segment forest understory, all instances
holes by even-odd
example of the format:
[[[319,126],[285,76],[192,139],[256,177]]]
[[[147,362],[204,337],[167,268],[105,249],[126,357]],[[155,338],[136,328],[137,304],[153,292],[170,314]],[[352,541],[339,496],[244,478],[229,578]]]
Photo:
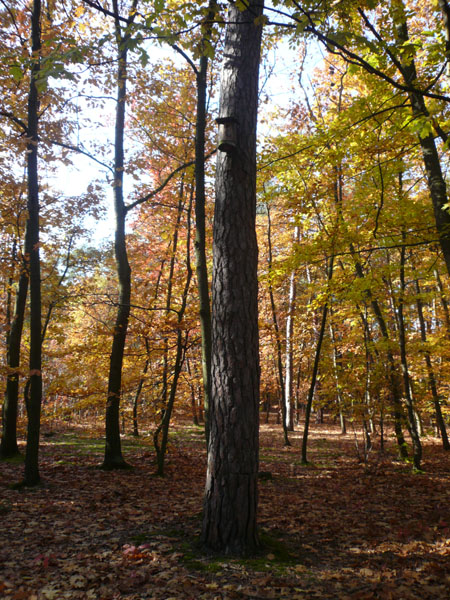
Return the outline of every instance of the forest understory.
[[[100,428],[62,425],[44,429],[42,448],[42,485],[32,489],[13,489],[22,476],[23,464],[5,461],[0,463],[0,536],[4,542],[0,547],[0,597],[5,600],[120,599],[252,599],[267,598],[365,600],[447,599],[450,587],[450,454],[443,451],[438,439],[429,437],[424,441],[423,473],[413,474],[411,465],[397,460],[393,437],[388,438],[384,454],[379,453],[379,440],[375,440],[374,448],[365,461],[353,431],[343,436],[337,426],[328,423],[311,426],[308,466],[300,465],[301,429],[291,434],[292,447],[284,447],[279,425],[261,424],[259,524],[262,546],[260,555],[246,559],[204,555],[199,545],[206,458],[203,429],[179,419],[172,428],[166,478],[155,477],[154,454],[150,436],[123,436],[124,452],[133,469],[107,472],[98,469],[104,445]]]

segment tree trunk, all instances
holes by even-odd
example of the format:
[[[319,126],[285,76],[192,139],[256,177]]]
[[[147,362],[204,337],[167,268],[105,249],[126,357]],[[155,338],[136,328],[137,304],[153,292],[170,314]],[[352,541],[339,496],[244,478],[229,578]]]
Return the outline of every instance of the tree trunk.
[[[29,257],[26,249],[32,247],[29,238],[29,227],[27,226],[25,231],[24,254],[22,261],[13,315],[7,341],[7,361],[8,371],[2,417],[2,438],[0,446],[0,454],[2,458],[12,457],[19,454],[17,442],[17,424],[19,389],[19,374],[21,343],[29,281]]]
[[[344,436],[347,432],[346,421],[344,411],[344,403],[341,390],[340,376],[342,369],[341,359],[342,357],[338,349],[334,326],[332,320],[332,314],[330,310],[330,322],[329,326],[330,330],[330,335],[333,347],[332,352],[333,369],[336,388],[336,394],[341,432]]]
[[[389,383],[392,401],[392,409],[394,421],[394,429],[399,450],[399,454],[402,459],[406,459],[408,455],[407,446],[404,437],[401,424],[402,418],[401,389],[399,384],[396,365],[393,353],[389,346],[390,339],[387,326],[378,301],[372,296],[371,292],[368,288],[365,293],[370,303],[382,336],[387,345],[386,356],[387,354]],[[353,245],[350,243],[350,250],[354,259],[356,275],[361,279],[365,278],[362,266],[356,255]]]
[[[448,202],[446,183],[443,175],[439,156],[435,142],[434,136],[431,132],[426,135],[419,135],[419,141],[426,173],[428,186],[433,206],[436,224],[441,248],[448,272],[450,275],[450,214],[446,207]],[[405,8],[402,0],[396,2],[392,11],[396,41],[399,46],[403,47],[409,42],[409,38]],[[400,57],[399,62],[401,74],[407,86],[413,87],[417,82],[417,73],[415,63],[413,58],[408,59],[408,62],[404,61],[403,56],[399,53]],[[429,117],[429,113],[423,95],[418,92],[408,92],[414,118]]]
[[[116,226],[114,247],[119,287],[118,305],[110,359],[107,403],[106,408],[105,431],[105,453],[102,468],[106,469],[127,468],[128,466],[122,455],[120,435],[120,406],[123,362],[130,310],[131,288],[131,271],[127,254],[125,226],[126,218],[126,210],[124,202],[123,182],[124,166],[124,139],[126,104],[127,66],[127,54],[130,37],[129,30],[122,36],[117,0],[113,0],[112,4],[115,17],[116,41],[118,48],[117,97],[115,131],[114,180],[113,186],[114,194],[114,203]],[[133,22],[137,0],[134,0],[129,15],[129,21]]]
[[[282,348],[280,336],[280,329],[278,323],[277,312],[273,290],[273,286],[270,276],[269,277],[269,295],[275,335],[276,351],[277,361],[276,359],[278,377],[281,396],[281,402],[282,424],[284,440],[284,446],[291,446],[288,435],[286,402],[282,356]],[[267,228],[268,254],[268,261],[269,275],[272,270],[272,248],[270,207],[267,205],[268,230]]]
[[[182,302],[177,314],[177,335],[176,354],[173,377],[167,402],[164,406],[163,416],[160,424],[155,431],[153,436],[154,444],[157,456],[157,476],[164,476],[164,463],[168,440],[168,435],[171,417],[175,401],[179,377],[181,373],[188,340],[188,332],[184,334],[182,325],[186,309],[189,290],[192,277],[191,258],[190,251],[191,237],[190,233],[191,227],[192,195],[187,212],[186,266],[186,270],[187,274],[182,296]],[[180,194],[179,215],[181,215],[182,207],[182,197]],[[175,259],[176,245],[174,240],[174,249],[173,260]],[[178,231],[179,223],[178,221],[176,231]],[[161,433],[161,441],[159,438]],[[183,184],[181,188],[183,191]]]
[[[289,431],[294,431],[293,384],[293,343],[294,321],[294,317],[296,305],[296,270],[291,271],[289,287],[288,310],[286,322],[286,339],[285,382],[286,426]],[[294,244],[299,242],[300,235],[300,228],[296,225],[294,235]]]
[[[215,0],[210,0],[208,14],[206,18],[206,29],[202,44],[203,55],[200,57],[199,68],[197,72],[197,105],[195,151],[195,179],[196,183],[195,216],[196,232],[195,239],[196,267],[197,281],[199,296],[199,308],[202,349],[202,366],[206,444],[208,445],[209,437],[209,409],[211,394],[211,313],[206,252],[205,201],[205,140],[208,58],[206,52],[205,44],[209,39],[212,27],[212,22],[217,4]]]
[[[408,418],[410,432],[413,448],[413,462],[415,469],[421,470],[422,447],[415,417],[407,358],[406,349],[406,336],[404,316],[404,304],[406,284],[405,283],[405,264],[406,250],[404,244],[401,248],[400,273],[400,294],[398,310],[400,351],[402,370]],[[406,235],[402,231],[402,240],[404,243]]]
[[[139,437],[138,418],[138,406],[146,376],[150,363],[150,353],[149,342],[147,337],[145,337],[146,359],[140,380],[134,397],[133,404],[133,437]]]
[[[327,299],[322,309],[322,315],[318,339],[317,342],[313,368],[306,406],[305,413],[305,422],[302,440],[301,459],[302,464],[307,464],[307,443],[309,431],[309,427],[312,405],[316,384],[319,365],[320,361],[321,349],[325,331],[328,310],[329,304]],[[334,257],[333,255],[328,266],[327,280],[328,286],[331,281],[333,275]]]
[[[445,294],[444,289],[441,278],[437,269],[436,268],[434,272],[436,279],[440,297],[442,308],[443,308],[447,337],[450,338],[450,312],[447,299]]]
[[[236,136],[234,148],[219,152],[217,161],[215,218],[214,223],[212,316],[212,394],[210,412],[210,435],[202,533],[203,543],[208,549],[228,554],[246,555],[254,552],[259,545],[256,518],[257,507],[259,396],[258,286],[257,275],[258,254],[255,227],[256,211],[256,134],[258,95],[258,79],[262,28],[261,23],[254,21],[262,16],[263,2],[250,0],[247,9],[241,12],[234,4],[230,4],[226,34],[220,96],[220,117],[232,117]]]
[[[420,327],[421,339],[424,345],[423,352],[427,370],[428,384],[432,394],[436,417],[436,424],[442,440],[443,449],[447,451],[450,450],[450,445],[442,412],[437,388],[435,375],[431,359],[430,352],[426,346],[427,340],[425,321],[423,313],[423,304],[420,296],[421,292],[419,281],[416,278],[415,283],[417,297],[416,304]]]
[[[29,233],[28,241],[30,245],[26,249],[26,254],[29,258],[30,316],[30,346],[29,371],[30,390],[27,405],[28,418],[24,484],[28,486],[36,485],[40,480],[38,457],[39,453],[40,421],[42,394],[41,352],[41,293],[39,239],[39,191],[38,168],[38,123],[40,102],[36,83],[40,72],[40,64],[39,55],[41,46],[40,35],[41,0],[34,0],[31,22],[33,63],[31,68],[30,89],[28,101],[28,129],[27,158],[28,192],[28,214],[27,229]]]

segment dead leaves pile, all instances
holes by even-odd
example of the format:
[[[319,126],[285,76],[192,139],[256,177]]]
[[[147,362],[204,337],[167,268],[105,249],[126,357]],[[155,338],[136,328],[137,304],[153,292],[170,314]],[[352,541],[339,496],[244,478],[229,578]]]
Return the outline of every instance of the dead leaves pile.
[[[9,487],[21,477],[23,465],[0,463],[0,561],[0,599],[13,600],[263,599],[414,600],[447,599],[450,595],[450,457],[440,448],[438,440],[429,440],[425,446],[424,474],[412,475],[410,466],[395,461],[391,445],[386,456],[375,456],[367,466],[358,463],[352,436],[338,436],[336,430],[315,425],[309,444],[311,464],[303,468],[299,463],[300,433],[292,434],[292,448],[283,448],[281,432],[274,426],[261,426],[261,470],[270,471],[273,477],[260,481],[260,517],[263,546],[262,555],[246,560],[204,556],[196,545],[200,524],[205,463],[204,443],[200,431],[186,423],[176,423],[172,437],[165,478],[156,478],[150,437],[134,441],[124,439],[127,459],[134,465],[133,471],[105,472],[94,468],[101,459],[90,444],[102,445],[84,433],[77,436],[63,431],[45,441],[42,447],[42,485],[35,489],[18,491]]]

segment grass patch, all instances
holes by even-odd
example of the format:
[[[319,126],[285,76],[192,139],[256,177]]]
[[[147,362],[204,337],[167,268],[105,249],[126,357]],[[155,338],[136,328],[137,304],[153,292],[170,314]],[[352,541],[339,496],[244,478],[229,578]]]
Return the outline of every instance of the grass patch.
[[[25,456],[22,454],[18,454],[11,457],[7,457],[3,458],[2,456],[1,461],[8,464],[10,464],[16,465],[23,464],[25,461]]]

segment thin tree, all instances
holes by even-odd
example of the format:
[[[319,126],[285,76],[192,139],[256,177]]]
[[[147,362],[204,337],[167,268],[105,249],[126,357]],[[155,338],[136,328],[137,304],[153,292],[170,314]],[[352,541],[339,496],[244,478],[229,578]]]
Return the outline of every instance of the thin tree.
[[[423,303],[421,297],[421,287],[418,279],[415,279],[416,297],[416,304],[419,321],[421,337],[421,340],[424,346],[423,353],[427,370],[428,384],[431,391],[435,410],[436,420],[436,424],[441,436],[443,449],[449,452],[450,446],[444,418],[442,413],[435,375],[431,358],[431,353],[427,346],[427,337],[425,320],[423,312]]]
[[[405,295],[406,286],[405,275],[406,245],[405,247],[406,234],[402,230],[402,243],[400,254],[400,295],[398,305],[399,331],[400,353],[402,370],[409,427],[413,449],[413,462],[415,469],[421,470],[422,447],[415,417],[411,388],[411,384],[408,366],[406,347],[406,332],[404,315]],[[401,187],[401,176],[400,178],[400,189]]]
[[[321,350],[325,332],[327,317],[329,306],[329,302],[327,297],[322,308],[322,313],[319,331],[317,341],[311,381],[308,394],[305,412],[305,420],[302,440],[301,459],[302,464],[307,464],[307,443],[308,439],[310,418],[315,389],[317,380],[317,376],[320,362]],[[329,286],[333,276],[334,256],[331,257],[327,266],[327,285]]]
[[[4,459],[20,454],[17,442],[17,424],[19,389],[19,375],[18,371],[20,364],[21,344],[29,282],[29,267],[26,249],[30,247],[29,236],[29,230],[27,226],[25,234],[24,249],[20,261],[20,274],[15,298],[13,314],[7,339],[7,364],[8,370],[2,416],[2,437],[0,445],[0,454]]]
[[[41,0],[34,0],[32,5],[31,28],[31,38],[32,60],[28,106],[27,133],[28,137],[27,148],[28,205],[27,237],[28,245],[26,252],[29,262],[30,318],[29,394],[26,398],[26,406],[28,418],[25,462],[24,485],[33,486],[39,483],[40,479],[38,458],[39,452],[40,420],[42,396],[41,348],[41,290],[39,236],[39,188],[38,165],[38,141],[39,109],[40,103],[37,83],[40,73],[41,27]]]
[[[139,0],[133,0],[126,26],[124,30],[121,22],[117,0],[112,0],[113,11],[114,15],[118,65],[117,76],[117,96],[115,130],[114,161],[114,180],[113,184],[116,227],[114,247],[119,285],[118,304],[110,360],[107,401],[106,406],[105,429],[105,452],[102,467],[106,469],[124,468],[128,466],[123,457],[121,447],[119,413],[120,407],[123,361],[130,311],[131,287],[131,270],[128,259],[125,233],[126,211],[123,186],[124,178],[124,140],[126,105],[127,69],[127,61],[129,44],[131,37],[131,27],[136,14],[136,7]]]

